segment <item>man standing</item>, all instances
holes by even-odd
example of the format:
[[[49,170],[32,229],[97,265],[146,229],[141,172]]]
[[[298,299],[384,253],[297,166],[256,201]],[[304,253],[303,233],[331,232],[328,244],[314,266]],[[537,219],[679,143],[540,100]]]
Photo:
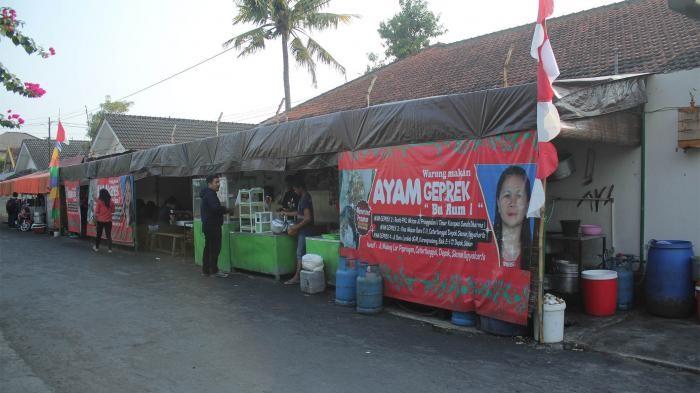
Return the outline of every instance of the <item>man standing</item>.
[[[285,183],[287,186],[287,190],[284,195],[280,203],[282,207],[281,207],[280,211],[287,212],[296,212],[298,201],[299,203],[299,195],[294,191],[293,186],[294,181],[295,177],[291,175],[285,176]]]
[[[6,210],[8,217],[8,226],[13,229],[16,225],[17,216],[20,208],[20,206],[17,198],[18,196],[17,192],[13,192],[12,197],[7,200],[6,205]]]
[[[226,207],[222,206],[218,198],[217,193],[220,187],[220,178],[216,175],[211,175],[206,177],[207,187],[200,191],[201,203],[200,211],[201,211],[202,228],[205,238],[205,245],[203,255],[202,272],[202,276],[208,277],[213,274],[217,277],[225,278],[229,276],[227,273],[219,271],[217,263],[221,248],[223,215],[229,212]]]
[[[284,283],[288,285],[298,284],[300,281],[300,273],[302,265],[302,259],[306,252],[306,237],[310,235],[312,231],[312,227],[314,223],[313,204],[311,196],[306,189],[305,183],[302,178],[296,177],[293,182],[293,190],[299,197],[299,201],[297,205],[297,210],[294,214],[296,215],[296,223],[287,229],[290,236],[297,235],[297,249],[296,253],[297,261],[297,267],[294,277]]]

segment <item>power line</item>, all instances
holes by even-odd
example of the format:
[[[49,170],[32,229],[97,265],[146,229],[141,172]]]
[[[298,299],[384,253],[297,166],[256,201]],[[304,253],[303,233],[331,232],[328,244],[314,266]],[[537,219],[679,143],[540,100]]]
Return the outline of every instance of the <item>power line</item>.
[[[131,97],[156,86],[171,79],[197,67],[222,55],[236,48],[231,46],[201,61],[178,72],[162,79],[158,81],[118,99],[115,101],[121,101]],[[71,112],[66,115],[62,116],[61,119],[70,119],[78,116],[82,116],[85,112],[84,108],[76,111]],[[88,111],[92,112],[97,110],[101,108],[99,106]],[[42,119],[40,117],[38,118],[28,119],[30,120]]]

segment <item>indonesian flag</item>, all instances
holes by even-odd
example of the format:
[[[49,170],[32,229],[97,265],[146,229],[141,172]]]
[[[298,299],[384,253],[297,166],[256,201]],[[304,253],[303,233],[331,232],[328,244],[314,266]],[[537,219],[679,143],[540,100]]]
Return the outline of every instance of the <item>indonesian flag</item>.
[[[552,101],[555,93],[551,85],[560,73],[546,29],[546,19],[552,15],[554,6],[553,0],[539,0],[539,7],[536,25],[531,46],[531,56],[538,61],[537,74],[537,130],[538,140],[537,177],[534,184],[528,211],[528,217],[539,217],[539,212],[545,201],[545,194],[542,181],[554,172],[558,164],[557,152],[551,142],[560,132],[561,126],[558,112]]]

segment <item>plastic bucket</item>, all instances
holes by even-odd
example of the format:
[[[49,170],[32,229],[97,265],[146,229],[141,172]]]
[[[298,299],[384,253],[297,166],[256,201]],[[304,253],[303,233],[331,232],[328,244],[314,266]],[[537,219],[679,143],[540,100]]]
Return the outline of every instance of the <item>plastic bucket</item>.
[[[476,325],[476,319],[477,317],[475,312],[463,312],[453,311],[451,318],[451,323],[459,326],[463,326],[472,327]]]
[[[562,303],[563,304],[556,304],[552,305],[546,304],[543,305],[543,343],[557,343],[563,341],[564,335],[564,319],[566,304]]]
[[[614,315],[617,304],[617,272],[612,270],[586,270],[581,273],[581,280],[583,295],[584,307],[587,314],[601,317]]]

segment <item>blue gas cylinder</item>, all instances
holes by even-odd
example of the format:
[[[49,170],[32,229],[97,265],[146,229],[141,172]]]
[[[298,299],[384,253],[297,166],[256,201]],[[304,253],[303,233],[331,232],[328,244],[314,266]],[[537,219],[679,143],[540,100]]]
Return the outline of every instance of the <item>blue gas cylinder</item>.
[[[358,270],[355,267],[355,261],[340,257],[338,268],[336,272],[336,295],[335,300],[336,304],[347,306],[352,306],[356,304],[356,290]]]
[[[365,314],[375,314],[381,312],[383,304],[383,285],[382,278],[379,272],[377,265],[371,265],[364,263],[365,269],[361,268],[360,274],[356,280],[356,308],[357,312]]]
[[[623,311],[632,309],[634,302],[634,273],[626,266],[620,266],[615,269],[618,276],[618,284],[617,288],[618,292],[617,297],[617,309]]]
[[[691,242],[678,240],[651,240],[649,244],[648,258],[645,276],[645,286],[646,304],[649,312],[661,316],[675,318],[681,318],[689,316],[693,311],[695,304],[692,277],[692,263],[693,251]]]

